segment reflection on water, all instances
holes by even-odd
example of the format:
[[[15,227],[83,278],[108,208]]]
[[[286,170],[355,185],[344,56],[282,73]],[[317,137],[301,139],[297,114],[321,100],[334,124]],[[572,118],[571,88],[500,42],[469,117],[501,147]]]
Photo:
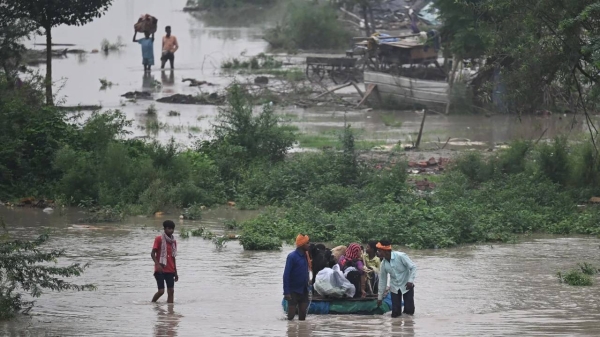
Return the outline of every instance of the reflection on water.
[[[174,308],[175,304],[166,304],[166,309],[164,305],[157,304],[154,308],[156,312],[157,316],[156,325],[155,324],[154,335],[156,337],[173,337],[178,336],[178,329],[179,321],[183,316],[175,312]]]
[[[161,79],[163,87],[166,87],[173,86],[175,82],[174,70],[170,70],[166,71],[161,71]],[[168,77],[167,75],[168,72]]]
[[[142,86],[142,91],[152,91],[153,89],[153,84],[155,80],[153,75],[149,72],[145,72],[143,73]]]
[[[199,238],[179,239],[178,267],[181,280],[175,285],[175,306],[168,306],[163,298],[155,305],[149,301],[156,288],[149,254],[154,237],[160,233],[163,219],[133,217],[123,224],[102,224],[89,228],[77,225],[78,211],[48,215],[39,210],[8,210],[0,207],[0,213],[14,235],[25,236],[49,230],[52,236],[47,248],[66,249],[67,257],[63,262],[91,262],[91,266],[77,282],[97,284],[97,292],[79,292],[47,293],[38,300],[31,317],[0,323],[0,331],[22,335],[78,336],[87,335],[132,336],[347,336],[600,336],[600,286],[572,287],[560,284],[555,276],[557,271],[570,269],[584,261],[600,266],[600,239],[589,237],[560,238],[548,236],[525,238],[519,244],[468,246],[455,249],[406,251],[419,267],[415,297],[417,311],[415,316],[392,319],[389,314],[382,316],[309,316],[306,322],[286,321],[281,306],[282,290],[281,277],[287,254],[293,248],[288,246],[279,252],[245,252],[237,242],[231,242],[219,253],[210,241]],[[177,222],[177,228],[207,226],[214,232],[223,231],[223,220],[235,218],[240,221],[256,213],[235,212],[229,209],[208,210],[202,222]]]

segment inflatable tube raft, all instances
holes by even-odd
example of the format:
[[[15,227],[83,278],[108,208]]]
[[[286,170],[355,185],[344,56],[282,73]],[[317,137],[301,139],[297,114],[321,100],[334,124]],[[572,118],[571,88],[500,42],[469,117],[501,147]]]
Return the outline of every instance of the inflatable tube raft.
[[[382,315],[390,311],[392,306],[391,295],[389,294],[384,298],[381,306],[377,308],[377,298],[372,297],[363,299],[344,299],[322,298],[313,298],[310,304],[308,313],[316,315],[338,314],[370,315]],[[288,306],[287,300],[283,299],[282,304],[284,312],[287,312]]]

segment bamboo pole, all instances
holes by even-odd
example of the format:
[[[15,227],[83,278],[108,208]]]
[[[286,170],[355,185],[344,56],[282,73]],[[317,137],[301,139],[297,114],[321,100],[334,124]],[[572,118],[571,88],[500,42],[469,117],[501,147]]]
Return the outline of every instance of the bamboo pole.
[[[427,108],[425,108],[423,114],[423,118],[421,123],[419,132],[415,148],[419,148],[421,140],[425,122],[427,113]]]

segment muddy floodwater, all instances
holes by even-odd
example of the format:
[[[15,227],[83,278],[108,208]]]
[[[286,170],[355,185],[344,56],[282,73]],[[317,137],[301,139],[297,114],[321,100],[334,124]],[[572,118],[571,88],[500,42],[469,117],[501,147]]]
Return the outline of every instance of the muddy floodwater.
[[[600,265],[600,240],[592,237],[524,237],[516,244],[467,246],[455,249],[407,251],[419,267],[416,283],[416,316],[392,319],[389,314],[382,316],[310,316],[306,322],[287,322],[281,309],[283,268],[290,245],[277,252],[245,252],[237,242],[229,242],[220,253],[211,242],[199,238],[179,239],[178,267],[181,278],[176,286],[175,305],[168,306],[163,298],[157,305],[149,302],[156,288],[149,254],[154,237],[160,233],[162,219],[134,217],[122,223],[85,226],[76,220],[83,216],[76,210],[48,215],[39,210],[23,209],[9,210],[0,206],[0,213],[14,237],[30,237],[48,230],[52,236],[47,248],[65,249],[67,256],[61,263],[88,262],[92,265],[76,282],[96,284],[95,292],[46,293],[38,300],[30,316],[0,323],[0,335],[19,336],[418,336],[600,336],[600,287],[570,287],[558,283],[556,272],[570,269],[585,261]],[[149,118],[145,111],[151,103],[146,101],[127,102],[119,96],[128,91],[148,89],[153,80],[162,82],[157,97],[178,93],[195,94],[199,91],[181,82],[185,77],[217,83],[206,92],[221,90],[233,80],[219,71],[220,61],[246,52],[249,56],[265,51],[268,45],[260,37],[266,21],[245,25],[210,25],[181,11],[187,0],[117,0],[105,16],[84,27],[58,27],[54,32],[54,43],[72,43],[85,50],[98,49],[104,37],[114,43],[120,35],[127,45],[119,52],[91,54],[54,60],[54,77],[62,87],[58,94],[66,105],[101,104],[104,109],[121,109],[133,122],[133,136],[148,136],[164,141],[172,137],[187,144],[195,137],[204,138],[217,112],[215,106],[189,106],[156,103],[157,116]],[[488,144],[519,138],[536,139],[546,130],[545,137],[586,130],[580,121],[573,124],[573,117],[554,115],[550,118],[503,116],[427,116],[424,141],[435,142],[452,137]],[[384,126],[380,111],[348,111],[331,109],[287,107],[277,110],[306,133],[322,133],[341,128],[345,120],[362,131],[361,137],[394,143],[413,139],[422,117],[413,111],[397,113],[395,126]],[[145,12],[158,16],[160,30],[154,47],[157,62],[164,25],[171,25],[181,47],[177,53],[175,71],[161,72],[156,64],[150,78],[144,78],[139,45],[132,43],[133,23]],[[222,233],[224,219],[242,220],[255,214],[223,209],[207,211],[202,222],[177,222],[178,228],[204,226]],[[151,135],[143,128],[150,118],[171,126]],[[114,83],[109,89],[99,90],[102,77]],[[170,110],[181,112],[179,117],[167,117]],[[38,36],[32,43],[44,41]]]
[[[180,105],[141,100],[132,103],[120,96],[126,92],[155,90],[155,98],[178,94],[196,94],[201,91],[209,93],[223,91],[233,80],[246,81],[252,78],[223,73],[220,68],[221,62],[241,54],[252,55],[267,51],[268,45],[261,37],[265,27],[275,24],[280,17],[276,15],[256,16],[256,23],[246,17],[243,24],[212,19],[207,21],[182,11],[187,0],[117,0],[103,18],[81,27],[58,27],[53,32],[55,44],[76,44],[74,48],[89,51],[99,49],[103,38],[115,43],[120,36],[125,45],[121,50],[108,53],[72,55],[53,61],[57,98],[66,105],[100,105],[105,109],[121,109],[132,122],[132,136],[153,138],[164,142],[173,137],[181,143],[189,144],[196,138],[206,138],[218,111],[216,106]],[[445,142],[449,137],[461,139],[469,145],[487,146],[516,139],[538,139],[543,133],[546,138],[571,132],[579,133],[586,130],[582,118],[556,114],[546,118],[530,116],[519,118],[513,115],[496,115],[489,118],[482,113],[476,116],[460,115],[453,116],[429,115],[425,124],[423,142],[428,143]],[[422,116],[414,111],[396,112],[387,127],[381,117],[389,112],[380,111],[317,107],[303,108],[288,106],[275,109],[303,132],[311,134],[326,134],[341,129],[346,121],[359,131],[360,138],[390,144],[415,142]],[[140,45],[132,42],[134,22],[145,12],[158,16],[159,29],[155,43],[155,65],[150,76],[144,76]],[[161,39],[166,25],[171,25],[180,45],[176,55],[175,70],[161,72],[159,68]],[[217,85],[199,89],[182,82],[186,78],[208,81]],[[112,82],[112,86],[101,90],[100,78]],[[149,116],[146,111],[152,103],[157,110],[156,116]],[[44,38],[39,36],[30,41],[31,45],[44,42]],[[159,130],[149,131],[148,123],[160,126]],[[178,111],[180,116],[169,117],[169,111]],[[303,54],[293,56],[294,60],[303,60]],[[292,57],[280,56],[283,61],[289,62]],[[154,83],[160,83],[161,87],[154,87]],[[45,71],[42,65],[39,71]]]
[[[389,313],[383,316],[309,316],[306,322],[287,322],[281,309],[283,268],[286,255],[293,247],[285,246],[281,252],[246,252],[235,242],[231,242],[219,253],[211,242],[199,238],[179,239],[178,267],[181,278],[176,285],[175,304],[169,307],[163,298],[157,305],[149,303],[156,287],[153,275],[153,264],[149,255],[154,237],[160,233],[162,219],[132,218],[122,224],[105,224],[87,228],[77,223],[78,211],[72,211],[67,215],[48,215],[38,210],[8,210],[0,207],[0,214],[16,236],[32,235],[48,229],[52,237],[47,247],[65,249],[68,257],[60,262],[91,262],[90,268],[77,281],[83,283],[94,283],[98,289],[93,292],[48,293],[39,299],[31,315],[0,324],[2,335],[25,336],[331,336],[600,336],[600,286],[573,287],[560,284],[555,275],[558,270],[568,270],[584,260],[599,265],[600,240],[589,237],[525,237],[517,244],[467,246],[455,249],[407,251],[418,266],[415,297],[417,310],[414,317],[391,318]],[[201,222],[177,222],[178,227],[206,226],[216,232],[223,231],[222,222],[226,219],[242,220],[253,214],[223,209],[208,211]]]

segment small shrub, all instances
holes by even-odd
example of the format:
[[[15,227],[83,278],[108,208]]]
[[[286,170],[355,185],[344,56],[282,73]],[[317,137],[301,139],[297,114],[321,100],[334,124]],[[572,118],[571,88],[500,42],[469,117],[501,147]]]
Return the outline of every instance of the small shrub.
[[[180,238],[183,239],[188,239],[190,236],[190,231],[186,229],[182,228],[180,231]]]
[[[191,236],[196,237],[204,237],[205,233],[207,232],[205,228],[203,227],[201,227],[190,231]]]
[[[558,271],[557,275],[561,283],[565,283],[572,286],[589,286],[593,285],[593,281],[590,275],[585,274],[579,270],[572,270],[564,274]]]
[[[207,240],[211,240],[216,237],[216,234],[209,230],[203,229],[201,235],[203,239]]]
[[[174,117],[175,116],[179,116],[181,115],[180,112],[172,110],[168,112],[168,116]]]
[[[237,221],[233,219],[234,220],[225,220],[223,224],[225,228],[225,229],[230,230],[234,230],[239,228],[240,226],[240,225]]]
[[[224,247],[225,249],[228,240],[226,237],[220,236],[222,237],[214,237],[212,240],[213,243],[218,251],[221,251]]]
[[[185,219],[194,220],[200,220],[202,217],[202,208],[204,207],[198,204],[194,204],[184,210],[183,214]]]
[[[105,78],[103,78],[99,80],[101,84],[101,86],[100,90],[106,90],[107,88],[111,88],[113,86],[113,82],[109,81]]]
[[[103,39],[101,43],[101,50],[105,52],[114,51],[120,51],[123,47],[127,46],[126,45],[120,35],[117,39],[117,41],[113,43],[111,42],[107,39]]]
[[[155,104],[153,102],[146,110],[147,114],[150,115],[156,115],[158,111]]]

